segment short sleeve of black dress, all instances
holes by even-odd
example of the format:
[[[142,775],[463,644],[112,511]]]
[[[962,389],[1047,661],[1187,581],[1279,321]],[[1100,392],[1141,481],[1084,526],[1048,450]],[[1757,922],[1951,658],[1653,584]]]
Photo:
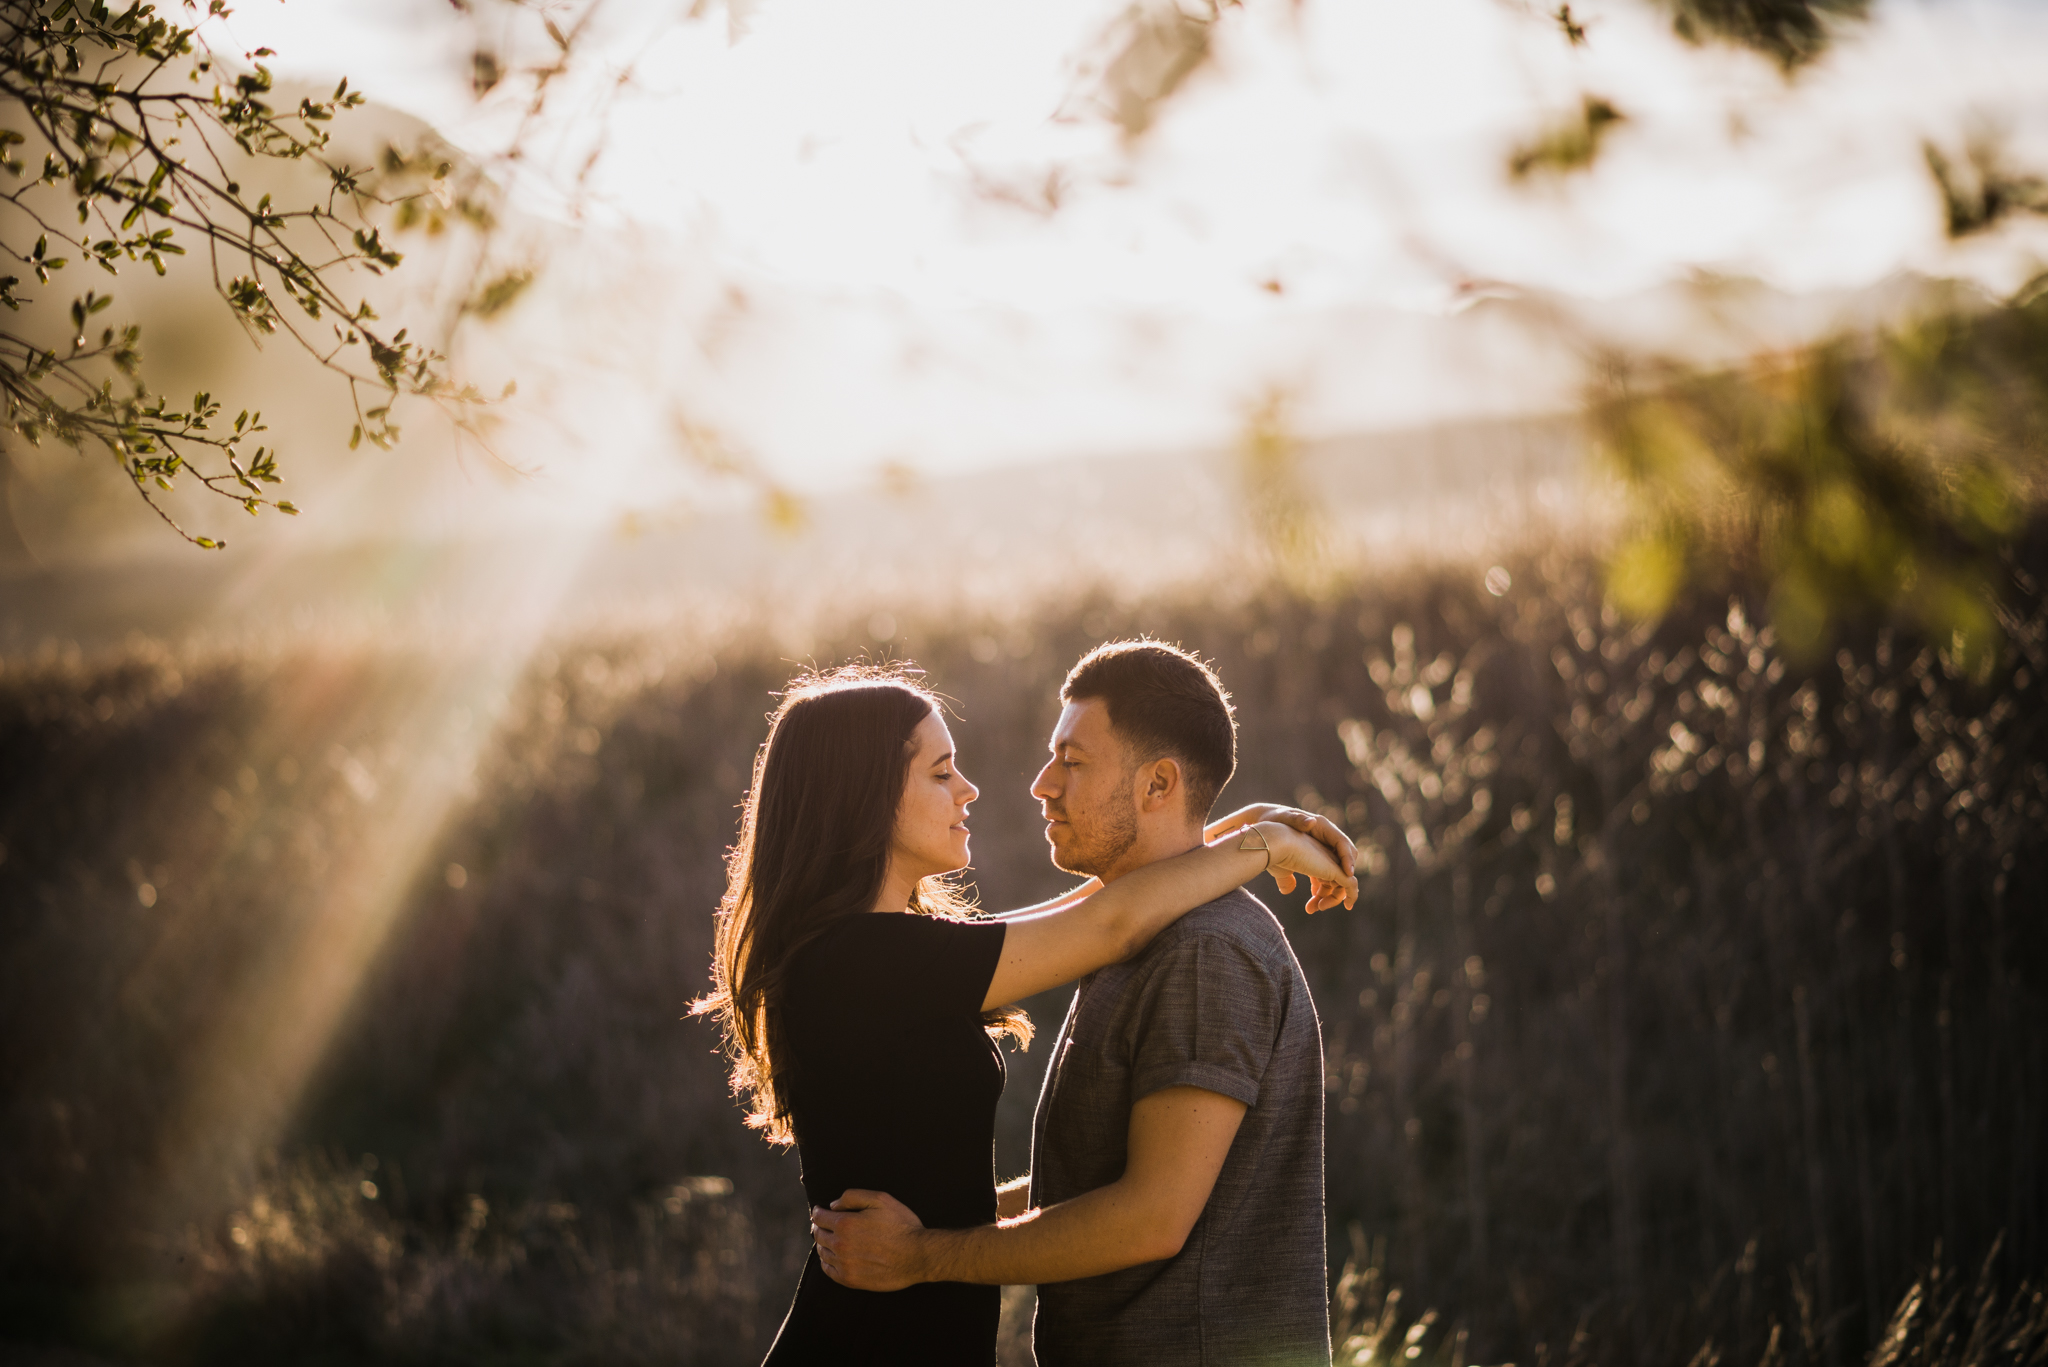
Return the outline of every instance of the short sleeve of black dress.
[[[1003,1083],[1002,1058],[982,1026],[981,1007],[1002,952],[1003,923],[900,914],[852,915],[807,947],[792,965],[782,1005],[791,1108],[808,1192],[814,1204],[826,1204],[850,1187],[887,1191],[910,1206],[928,1227],[964,1227],[993,1219],[992,1121]]]
[[[795,956],[781,996],[784,1054],[781,1060],[809,1203],[826,1206],[851,1187],[886,1192],[906,1204],[928,1228],[961,1228],[994,1221],[993,1129],[1004,1076],[1001,1058],[981,1022],[981,1007],[1002,952],[1004,925],[903,914],[850,915]],[[813,1251],[768,1360],[772,1367],[883,1364],[893,1367],[994,1367],[999,1288],[931,1282],[888,1293],[849,1290],[825,1276]]]

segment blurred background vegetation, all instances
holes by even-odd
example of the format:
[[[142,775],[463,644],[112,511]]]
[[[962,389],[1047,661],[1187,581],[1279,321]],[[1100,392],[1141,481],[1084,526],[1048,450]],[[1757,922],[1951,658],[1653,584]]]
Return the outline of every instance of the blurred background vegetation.
[[[1315,254],[1273,253],[1220,308],[1184,261],[1186,299],[1094,320],[1125,348],[985,303],[998,325],[940,323],[906,292],[861,315],[843,291],[717,256],[717,226],[652,234],[625,192],[701,146],[635,144],[664,35],[716,26],[733,62],[827,15],[484,0],[443,11],[395,1],[376,23],[418,26],[421,68],[332,19],[336,61],[372,53],[359,109],[316,63],[234,87],[323,139],[247,180],[284,200],[323,193],[309,156],[364,168],[342,271],[435,357],[352,444],[360,406],[316,361],[245,346],[251,304],[190,259],[121,275],[114,312],[142,328],[121,441],[207,406],[145,411],[159,387],[268,411],[302,517],[202,557],[135,511],[132,474],[28,404],[11,411],[0,545],[0,1353],[33,1362],[752,1362],[766,1349],[808,1245],[794,1165],[742,1129],[706,1026],[681,1015],[702,985],[722,858],[772,693],[803,662],[907,655],[953,700],[978,803],[975,880],[1003,906],[1056,890],[1027,793],[1070,661],[1103,638],[1149,631],[1212,656],[1240,705],[1243,762],[1224,802],[1285,798],[1324,810],[1359,837],[1372,875],[1357,913],[1309,920],[1277,898],[1326,1028],[1332,1308],[1343,1362],[1954,1364],[2048,1361],[2048,942],[2047,600],[2048,315],[2037,111],[2025,103],[1942,127],[1883,124],[1916,196],[1839,233],[1842,253],[1910,218],[1920,244],[1876,278],[1811,289],[1704,267],[1602,292],[1549,265],[1514,279],[1474,263],[1529,238],[1598,258],[1615,188],[1651,181],[1669,73],[1707,71],[1735,164],[1767,164],[1785,127],[1859,116],[1848,63],[1920,11],[1850,0],[1720,0],[1472,10],[1539,79],[1476,139],[1442,106],[1396,119],[1426,155],[1483,165],[1486,197],[1451,177],[1381,204],[1431,285],[1427,306],[1318,302]],[[1327,5],[1098,5],[1047,127],[1096,140],[1072,155],[986,153],[960,129],[946,170],[998,252],[1127,203],[1199,220],[1189,184],[1230,185],[1222,139],[1191,182],[1162,179],[1276,43],[1337,71],[1379,56],[1317,39]],[[1210,422],[1136,430],[1113,407],[1030,432],[1028,463],[987,435],[1082,375]],[[9,5],[11,71],[73,93],[81,77],[41,25],[82,17],[138,42],[147,14]],[[820,380],[893,354],[884,406],[989,409],[899,459],[890,426]],[[11,314],[0,363],[43,379],[79,324],[58,294]],[[1024,1170],[1041,1055],[1013,1053],[997,1144],[1001,1176]],[[65,187],[152,215],[147,177],[33,177],[15,212]],[[1030,371],[1015,410],[977,389],[1027,333],[1074,368]],[[192,11],[223,72],[254,81],[255,40]],[[834,187],[840,248],[902,186]],[[1028,1290],[1010,1291],[1003,1361],[1027,1363]],[[134,150],[75,122],[55,130],[94,157]],[[1387,51],[1429,36],[1424,19],[1389,10]],[[171,517],[209,516],[184,487],[162,494]],[[425,409],[473,384],[453,428]],[[5,248],[40,259],[17,218]]]
[[[954,698],[981,786],[975,878],[1005,903],[1053,888],[1026,794],[1066,662],[1094,639],[1143,629],[1215,657],[1244,715],[1243,766],[1227,797],[1296,796],[1358,832],[1374,876],[1355,916],[1282,915],[1318,996],[1329,1050],[1332,1267],[1362,1238],[1358,1271],[1439,1316],[1418,1340],[1433,1357],[1602,1361],[1850,1361],[1868,1354],[1916,1283],[1924,1302],[1907,1335],[1925,1351],[1936,1266],[1991,1276],[1962,1319],[2003,1312],[2026,1276],[2043,1266],[2043,945],[2048,539],[2034,520],[2008,553],[1999,642],[1976,664],[1906,624],[1858,627],[1818,660],[1788,653],[1754,584],[1682,595],[1656,624],[1631,622],[1605,603],[1598,560],[1564,544],[1481,563],[1377,573],[1319,595],[1249,576],[1121,604],[1106,594],[1014,617],[888,623]],[[397,878],[391,927],[293,1105],[279,1112],[285,1065],[260,1045],[300,1031],[345,961],[331,894],[390,852],[377,813],[438,756],[390,723],[389,699],[424,692],[450,663],[429,651],[365,647],[177,654],[149,647],[10,664],[0,694],[6,789],[6,1318],[20,1332],[158,1360],[748,1361],[765,1346],[807,1245],[794,1168],[739,1127],[706,1028],[677,1018],[702,976],[722,843],[771,691],[789,668],[773,646],[743,632],[720,640],[647,633],[560,643],[541,652],[459,782],[467,796]],[[1012,1054],[998,1162],[1022,1169],[1040,1057]],[[817,642],[820,659],[873,649],[873,621]]]

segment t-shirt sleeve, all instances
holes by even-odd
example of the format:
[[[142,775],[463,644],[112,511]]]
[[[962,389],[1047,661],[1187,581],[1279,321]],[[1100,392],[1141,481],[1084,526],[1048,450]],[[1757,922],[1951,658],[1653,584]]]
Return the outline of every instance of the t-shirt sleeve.
[[[1255,1106],[1284,1018],[1283,988],[1269,968],[1244,947],[1222,936],[1192,934],[1165,948],[1147,968],[1140,1007],[1133,1017],[1131,1096],[1134,1101],[1169,1087],[1193,1085]]]
[[[844,991],[855,994],[870,1007],[908,1023],[979,1015],[1000,957],[1007,927],[1000,921],[968,921],[913,914],[869,913],[859,915],[817,947],[825,952],[811,956],[811,971],[826,974]]]

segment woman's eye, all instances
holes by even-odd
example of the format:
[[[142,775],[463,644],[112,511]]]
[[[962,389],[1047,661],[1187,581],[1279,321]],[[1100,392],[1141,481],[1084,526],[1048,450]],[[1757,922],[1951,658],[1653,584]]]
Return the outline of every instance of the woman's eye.
[[[943,782],[949,781],[954,776],[949,772],[944,772],[936,775],[937,780]]]

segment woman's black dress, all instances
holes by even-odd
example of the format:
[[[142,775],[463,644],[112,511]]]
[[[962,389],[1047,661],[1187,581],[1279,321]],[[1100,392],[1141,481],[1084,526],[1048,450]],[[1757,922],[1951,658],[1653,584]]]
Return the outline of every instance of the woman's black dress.
[[[983,1028],[980,1009],[1000,956],[1006,928],[999,922],[966,922],[912,914],[853,914],[804,948],[792,961],[781,1002],[788,1099],[810,1205],[828,1205],[850,1187],[889,1193],[914,1211],[927,1228],[964,1228],[996,1219],[993,1165],[994,1112],[1005,1080],[1001,1055]],[[825,1275],[813,1249],[795,1297],[764,1367],[872,1363],[911,1367],[994,1367],[1000,1288],[933,1282],[887,1293],[848,1290]]]

